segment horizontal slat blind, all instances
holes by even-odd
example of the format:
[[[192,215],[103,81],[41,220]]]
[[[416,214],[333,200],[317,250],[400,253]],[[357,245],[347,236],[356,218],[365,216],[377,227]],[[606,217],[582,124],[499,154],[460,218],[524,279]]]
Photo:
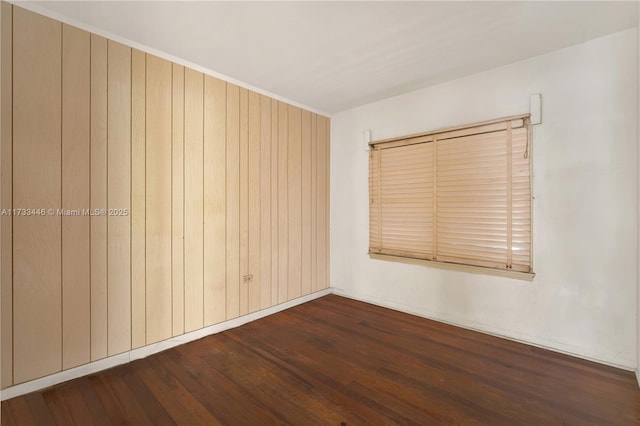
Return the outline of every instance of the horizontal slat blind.
[[[438,218],[437,222],[438,236],[438,260],[451,262],[493,267],[505,267],[507,262],[507,204],[506,147],[504,131],[473,136],[467,136],[439,142],[437,163],[438,199]]]
[[[512,145],[512,256],[512,270],[531,272],[532,243],[531,238],[532,233],[531,212],[531,183],[529,145],[529,136],[527,128],[513,130]]]
[[[380,148],[375,149],[371,149],[369,157],[369,195],[370,200],[369,217],[369,245],[371,253],[381,253],[382,251],[380,236],[380,200],[379,192],[380,188],[379,173],[380,169],[379,165],[380,159]]]
[[[410,255],[425,259],[431,259],[433,242],[432,221],[433,200],[432,196],[433,176],[431,167],[432,161],[432,145],[423,143],[387,149],[371,151],[371,160],[376,171],[371,177],[372,198],[371,225],[377,231],[372,233],[371,252],[399,255]]]
[[[520,118],[480,125],[433,133],[427,137],[411,136],[403,146],[401,138],[378,144],[374,143],[370,152],[370,252],[375,253],[527,272],[531,272],[531,205],[528,118]]]

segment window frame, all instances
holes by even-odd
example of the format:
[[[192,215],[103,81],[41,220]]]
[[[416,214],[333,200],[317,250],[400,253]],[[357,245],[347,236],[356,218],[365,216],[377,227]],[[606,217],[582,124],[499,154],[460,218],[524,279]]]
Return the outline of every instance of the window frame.
[[[529,113],[491,120],[420,133],[369,142],[370,153],[369,158],[369,255],[372,259],[424,265],[439,268],[507,277],[526,280],[532,280],[535,275],[533,267],[533,194],[532,127]],[[528,270],[512,270],[510,262],[505,262],[505,268],[437,259],[437,232],[434,236],[434,257],[430,259],[416,255],[408,249],[406,254],[388,248],[386,253],[381,240],[375,251],[372,242],[373,227],[377,227],[378,239],[381,234],[383,226],[377,222],[373,224],[373,208],[378,209],[378,220],[384,220],[380,209],[382,204],[375,206],[372,188],[373,165],[372,160],[373,151],[377,150],[380,161],[380,150],[433,142],[437,140],[441,143],[450,140],[469,136],[473,137],[495,132],[499,136],[504,130],[509,146],[504,155],[508,167],[505,177],[508,190],[507,209],[512,215],[505,220],[509,235],[513,233],[512,220],[513,220],[511,190],[515,174],[511,170],[513,159],[511,152],[513,144],[511,130],[523,128],[526,139],[524,156],[528,170],[528,224],[529,228],[528,243],[529,256],[528,263]],[[514,250],[514,244],[509,236],[506,250],[509,261]],[[435,223],[440,220],[434,207],[432,219],[436,230]],[[434,168],[431,172],[436,180],[436,160],[434,160]],[[438,195],[433,195],[434,206],[438,203]],[[433,148],[433,157],[437,158],[437,149]],[[433,190],[437,193],[438,185],[435,181]],[[520,120],[522,124],[519,128],[514,125]],[[382,179],[378,175],[375,179]],[[381,173],[379,167],[377,173]],[[378,191],[378,197],[382,196]]]

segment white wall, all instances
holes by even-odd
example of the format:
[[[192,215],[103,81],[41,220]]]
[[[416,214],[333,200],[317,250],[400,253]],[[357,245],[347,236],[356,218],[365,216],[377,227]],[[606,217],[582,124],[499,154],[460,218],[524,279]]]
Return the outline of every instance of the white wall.
[[[556,52],[336,114],[332,120],[331,197],[331,282],[336,292],[432,318],[536,344],[631,369],[636,368],[636,275],[638,224],[637,135],[637,112],[636,29],[631,29]],[[529,94],[542,93],[544,123],[534,128],[533,155],[534,187],[534,282],[530,282],[370,259],[367,254],[368,234],[367,154],[362,131],[370,129],[375,140],[528,112]]]

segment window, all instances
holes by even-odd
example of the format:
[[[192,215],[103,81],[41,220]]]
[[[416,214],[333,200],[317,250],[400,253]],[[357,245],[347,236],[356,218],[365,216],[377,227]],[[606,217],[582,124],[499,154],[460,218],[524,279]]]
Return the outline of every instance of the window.
[[[532,273],[530,134],[529,114],[417,135],[372,142],[369,161],[370,227],[369,251],[371,255],[383,255],[528,273]]]

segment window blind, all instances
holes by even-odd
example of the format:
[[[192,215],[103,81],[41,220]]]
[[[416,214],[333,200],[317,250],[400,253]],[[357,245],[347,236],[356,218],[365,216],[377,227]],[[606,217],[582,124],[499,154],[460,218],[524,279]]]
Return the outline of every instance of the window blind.
[[[369,251],[373,254],[380,254],[525,272],[532,272],[531,245],[531,189],[529,115],[496,120],[489,122],[372,143],[369,157],[370,231]]]

